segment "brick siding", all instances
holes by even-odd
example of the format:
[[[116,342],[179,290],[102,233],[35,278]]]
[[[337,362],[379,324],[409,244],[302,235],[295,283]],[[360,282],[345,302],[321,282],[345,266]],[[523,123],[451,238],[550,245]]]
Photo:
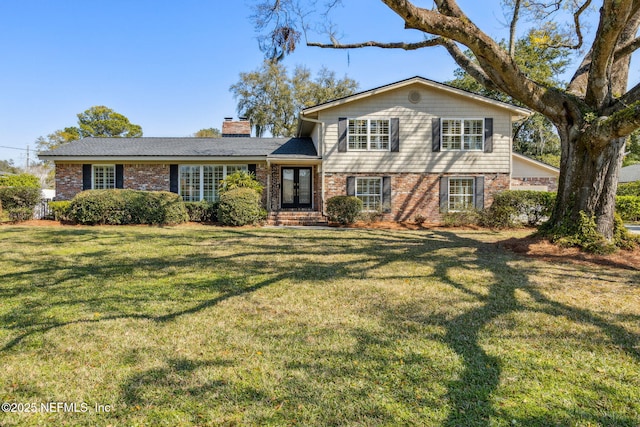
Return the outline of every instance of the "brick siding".
[[[75,195],[83,190],[83,181],[82,164],[57,164],[55,168],[55,174],[56,200],[71,200]]]
[[[348,174],[326,173],[325,178],[325,198],[328,199],[334,196],[346,194],[347,180],[348,176],[374,177],[391,176],[391,212],[382,215],[382,220],[391,221],[413,221],[418,215],[426,218],[426,222],[438,222],[442,220],[439,200],[440,174],[424,174],[408,173],[386,174]],[[486,208],[493,202],[493,193],[509,189],[509,174],[484,174],[484,202]],[[477,174],[472,176],[483,176]]]

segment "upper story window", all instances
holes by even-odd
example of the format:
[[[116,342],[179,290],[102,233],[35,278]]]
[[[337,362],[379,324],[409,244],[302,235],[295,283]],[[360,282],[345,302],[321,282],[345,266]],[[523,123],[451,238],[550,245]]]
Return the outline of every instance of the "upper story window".
[[[210,201],[217,201],[219,196],[218,189],[221,181],[231,174],[237,171],[248,171],[248,165],[244,164],[238,165],[181,165],[179,171],[179,193],[182,197],[184,201],[190,201],[195,202],[203,200]]]
[[[113,189],[116,187],[115,170],[115,165],[93,165],[92,172],[92,189]]]
[[[348,149],[351,151],[389,151],[390,143],[390,120],[386,119],[348,119]]]
[[[442,145],[441,148],[443,151],[450,150],[475,150],[480,151],[484,149],[484,119],[442,119],[441,124],[441,141]]]

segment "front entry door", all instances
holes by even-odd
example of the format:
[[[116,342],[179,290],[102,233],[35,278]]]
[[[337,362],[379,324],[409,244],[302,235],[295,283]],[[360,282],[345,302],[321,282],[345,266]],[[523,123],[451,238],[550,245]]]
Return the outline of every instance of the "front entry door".
[[[282,167],[282,182],[281,193],[282,201],[282,208],[311,208],[312,204],[312,168],[308,167]]]

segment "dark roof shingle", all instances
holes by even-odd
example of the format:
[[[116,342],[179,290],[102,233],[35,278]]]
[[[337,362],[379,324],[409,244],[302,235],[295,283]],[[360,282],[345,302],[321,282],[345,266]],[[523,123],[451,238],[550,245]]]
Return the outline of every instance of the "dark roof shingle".
[[[318,158],[314,144],[310,138],[252,138],[248,137],[206,138],[143,137],[137,138],[96,138],[90,137],[68,143],[49,151],[41,152],[39,156],[45,158],[68,157],[81,157],[85,158],[98,157],[177,157],[277,157],[281,156],[307,158]]]

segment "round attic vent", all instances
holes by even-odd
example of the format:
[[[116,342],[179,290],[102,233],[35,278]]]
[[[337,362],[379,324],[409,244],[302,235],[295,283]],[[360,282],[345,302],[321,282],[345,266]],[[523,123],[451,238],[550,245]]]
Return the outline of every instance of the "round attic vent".
[[[415,90],[413,90],[409,93],[408,98],[410,102],[415,104],[419,103],[421,99],[421,93]]]

